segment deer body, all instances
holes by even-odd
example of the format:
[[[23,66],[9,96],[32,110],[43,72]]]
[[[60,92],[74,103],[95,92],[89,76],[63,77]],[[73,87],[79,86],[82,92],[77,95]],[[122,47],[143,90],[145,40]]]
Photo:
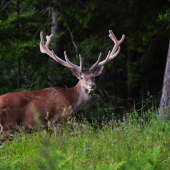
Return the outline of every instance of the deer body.
[[[94,65],[87,71],[83,71],[83,67],[82,58],[79,54],[80,60],[80,67],[70,62],[67,57],[66,52],[64,53],[66,61],[64,61],[57,56],[51,51],[47,48],[53,35],[46,37],[47,41],[44,45],[43,33],[40,34],[41,40],[40,44],[40,48],[41,52],[47,54],[59,63],[69,68],[74,76],[76,76],[79,80],[76,86],[69,89],[56,87],[43,89],[44,90],[30,91],[25,91],[9,93],[0,96],[0,116],[1,136],[5,137],[15,130],[16,126],[21,126],[25,129],[29,129],[31,127],[37,126],[41,124],[46,125],[50,120],[50,124],[53,125],[60,122],[61,123],[65,122],[67,119],[80,110],[92,99],[92,94],[96,88],[95,81],[95,77],[101,74],[105,64],[111,60],[119,53],[120,49],[119,45],[124,41],[124,35],[119,42],[111,31],[110,32],[109,36],[115,43],[112,52],[109,51],[108,55],[104,61],[100,62],[101,56],[101,52],[98,59]]]
[[[42,90],[32,91],[25,91],[9,93],[5,94],[0,97],[0,117],[1,131],[14,131],[16,126],[21,126],[28,130],[29,127],[33,127],[40,124],[47,125],[47,121],[49,121],[53,124],[65,122],[67,119],[80,110],[92,99],[92,95],[87,93],[84,89],[84,92],[79,81],[75,87],[69,89],[56,87],[47,88]],[[48,118],[46,117],[48,112]]]

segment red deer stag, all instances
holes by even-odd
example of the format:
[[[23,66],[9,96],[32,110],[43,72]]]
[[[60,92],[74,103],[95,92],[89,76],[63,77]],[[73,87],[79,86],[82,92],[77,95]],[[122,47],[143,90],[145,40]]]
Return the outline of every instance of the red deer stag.
[[[40,35],[41,40],[40,44],[40,48],[41,52],[47,54],[59,63],[64,66],[70,68],[72,74],[78,78],[79,80],[76,86],[72,88],[68,89],[56,87],[43,89],[36,91],[25,91],[9,93],[0,96],[0,119],[1,133],[2,137],[7,137],[11,132],[15,131],[17,126],[22,127],[26,130],[31,126],[32,127],[39,125],[39,123],[47,125],[47,112],[48,114],[48,120],[53,125],[59,122],[63,122],[75,113],[81,109],[89,102],[92,97],[92,93],[96,87],[95,82],[95,77],[101,74],[105,64],[117,56],[120,50],[120,45],[125,38],[124,34],[119,42],[111,30],[109,32],[109,36],[115,44],[111,52],[109,51],[107,56],[105,60],[101,61],[101,52],[95,64],[87,71],[83,70],[82,58],[79,54],[80,62],[80,67],[70,62],[67,56],[66,52],[64,52],[65,57],[65,61],[55,55],[53,51],[50,51],[48,47],[51,39],[53,35],[46,36],[47,41],[44,45],[43,34],[41,31]]]

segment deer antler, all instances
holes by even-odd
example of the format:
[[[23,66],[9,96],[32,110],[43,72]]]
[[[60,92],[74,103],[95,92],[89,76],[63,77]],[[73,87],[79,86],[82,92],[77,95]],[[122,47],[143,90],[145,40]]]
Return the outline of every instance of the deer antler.
[[[124,41],[125,37],[125,35],[122,35],[122,38],[118,41],[117,39],[111,30],[109,30],[109,36],[115,44],[111,52],[109,51],[107,56],[106,59],[100,62],[101,56],[101,52],[98,59],[96,62],[89,70],[91,70],[91,71],[96,69],[98,67],[104,65],[110,61],[118,55],[120,51],[120,44]]]
[[[40,39],[41,37],[40,46],[40,50],[42,53],[46,53],[47,54],[56,61],[66,67],[70,68],[74,68],[80,72],[80,74],[83,70],[83,64],[81,55],[79,55],[80,61],[80,67],[70,62],[67,56],[66,51],[64,51],[65,60],[67,61],[65,61],[63,60],[56,55],[55,54],[54,52],[49,50],[49,46],[51,39],[53,36],[53,34],[49,35],[51,36],[46,36],[47,41],[45,45],[44,46],[43,32],[40,32]]]

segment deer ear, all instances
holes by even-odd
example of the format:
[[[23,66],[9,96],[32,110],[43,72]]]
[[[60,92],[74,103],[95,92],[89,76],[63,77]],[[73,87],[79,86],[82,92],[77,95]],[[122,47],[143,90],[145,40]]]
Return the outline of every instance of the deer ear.
[[[81,76],[81,75],[79,71],[74,68],[70,68],[71,72],[72,72],[73,76],[76,76],[79,80]]]
[[[102,66],[98,67],[94,72],[94,75],[95,77],[101,74],[104,68],[104,66]]]

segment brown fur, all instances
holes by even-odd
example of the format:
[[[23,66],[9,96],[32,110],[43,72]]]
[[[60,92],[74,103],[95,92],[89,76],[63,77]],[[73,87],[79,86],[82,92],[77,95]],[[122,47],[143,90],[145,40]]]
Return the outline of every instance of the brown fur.
[[[16,130],[16,127],[24,127],[27,131],[31,127],[39,126],[40,124],[47,125],[48,121],[50,121],[52,125],[58,123],[66,121],[67,119],[86,105],[91,98],[91,94],[88,94],[84,86],[84,80],[79,80],[78,84],[75,87],[68,89],[56,87],[43,89],[44,90],[30,91],[25,91],[9,93],[0,96],[0,115],[1,135],[5,137],[11,133],[11,132]],[[87,77],[92,75],[87,74],[86,78]],[[92,80],[87,80],[90,81]]]

